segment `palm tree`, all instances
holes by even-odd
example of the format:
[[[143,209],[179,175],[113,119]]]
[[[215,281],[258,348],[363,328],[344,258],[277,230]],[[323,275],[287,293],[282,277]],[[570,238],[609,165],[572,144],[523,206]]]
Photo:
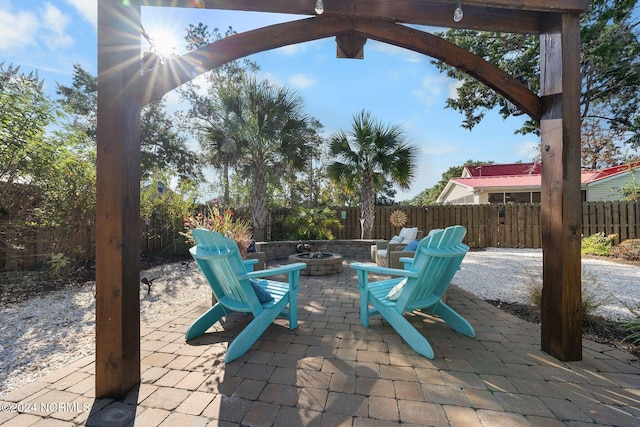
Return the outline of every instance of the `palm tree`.
[[[417,148],[406,143],[404,135],[399,126],[386,126],[374,120],[369,112],[363,110],[353,118],[353,127],[350,133],[339,131],[330,137],[330,151],[338,160],[328,166],[329,177],[335,182],[341,184],[347,192],[356,192],[359,187],[361,206],[361,217],[364,239],[371,239],[375,215],[375,193],[381,189],[386,180],[390,180],[404,189],[408,189],[413,179],[416,166],[416,152]]]
[[[205,128],[199,135],[200,145],[206,155],[206,159],[211,166],[222,173],[223,197],[223,206],[230,206],[230,170],[236,162],[241,154],[239,150],[237,141],[227,135],[232,134],[225,127],[226,122],[222,122],[222,127],[213,126]]]
[[[244,76],[239,85],[229,85],[220,92],[220,100],[225,110],[229,112],[229,119],[233,124],[232,138],[237,141],[240,154],[237,167],[241,167],[253,183],[252,196],[253,232],[255,240],[264,240],[268,205],[267,185],[269,173],[282,176],[282,166],[285,162],[293,168],[302,169],[306,163],[308,149],[305,134],[308,124],[308,119],[303,107],[303,99],[294,92],[282,86],[264,81],[259,81],[254,77]]]

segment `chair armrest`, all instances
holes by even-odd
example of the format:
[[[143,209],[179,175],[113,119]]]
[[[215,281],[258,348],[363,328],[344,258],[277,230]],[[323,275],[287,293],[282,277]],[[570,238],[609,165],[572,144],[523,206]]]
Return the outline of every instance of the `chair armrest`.
[[[251,262],[256,262],[256,263],[253,268],[254,271],[258,270],[262,270],[266,269],[266,254],[263,252],[248,252],[246,255],[246,260],[254,260]]]
[[[277,267],[245,273],[237,276],[239,280],[248,279],[254,279],[258,278],[267,277],[280,274],[289,273],[298,270],[302,270],[308,266],[304,263],[293,263]]]
[[[369,272],[384,275],[398,275],[406,277],[417,277],[420,275],[417,273],[409,270],[389,268],[387,267],[381,267],[376,265],[365,263],[354,262],[350,264],[350,267],[354,269],[369,273]]]
[[[403,265],[405,269],[409,269],[412,263],[414,258],[406,257],[401,257],[399,260]]]
[[[248,260],[243,260],[243,263],[245,267],[246,271],[248,271],[249,272],[254,270],[254,265],[258,263],[260,261],[257,259],[246,259]]]
[[[358,288],[360,288],[361,292],[368,292],[368,272],[378,274],[394,276],[415,277],[419,277],[418,273],[408,270],[390,268],[364,263],[355,262],[350,264],[350,267],[357,271],[358,281]]]

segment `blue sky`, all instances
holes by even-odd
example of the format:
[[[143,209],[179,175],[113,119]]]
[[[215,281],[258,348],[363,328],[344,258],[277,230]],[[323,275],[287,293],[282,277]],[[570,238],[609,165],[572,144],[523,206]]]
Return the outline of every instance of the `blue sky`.
[[[384,124],[399,124],[405,132],[408,142],[419,148],[418,167],[415,181],[409,191],[398,191],[396,201],[405,200],[436,184],[448,167],[461,165],[468,159],[506,163],[529,161],[535,156],[538,139],[535,135],[515,135],[514,131],[522,125],[524,117],[515,117],[504,120],[495,112],[488,112],[485,120],[471,131],[461,128],[463,116],[445,107],[446,98],[455,92],[456,82],[440,74],[426,56],[371,40],[367,41],[364,51],[364,60],[336,59],[334,38],[330,38],[260,53],[250,57],[261,66],[261,76],[294,89],[303,97],[307,112],[321,122],[327,135],[337,130],[349,130],[354,114],[365,108]],[[97,71],[96,0],[0,0],[0,58],[5,64],[20,65],[25,72],[36,70],[45,81],[45,89],[54,98],[56,83],[70,85],[74,63],[78,63],[85,69],[95,75]],[[282,15],[172,8],[144,8],[143,13],[143,26],[157,41],[163,39],[167,45],[175,44],[177,53],[184,53],[182,45],[185,29],[191,23],[203,22],[211,28],[218,27],[223,33],[229,26],[240,32],[291,19]],[[177,110],[177,94],[170,93],[167,100]]]

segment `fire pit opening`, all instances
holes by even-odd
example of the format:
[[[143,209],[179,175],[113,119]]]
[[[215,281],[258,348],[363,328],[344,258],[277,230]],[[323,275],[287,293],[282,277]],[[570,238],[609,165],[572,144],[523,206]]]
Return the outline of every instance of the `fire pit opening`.
[[[309,275],[318,276],[335,274],[343,271],[342,256],[338,254],[321,252],[310,252],[306,253],[301,253],[290,255],[289,258],[289,262],[305,262],[308,268],[301,270],[301,275]]]

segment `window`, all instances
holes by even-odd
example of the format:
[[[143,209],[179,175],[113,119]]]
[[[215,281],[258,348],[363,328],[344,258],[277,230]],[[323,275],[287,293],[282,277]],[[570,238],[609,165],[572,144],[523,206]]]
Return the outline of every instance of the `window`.
[[[491,193],[488,195],[488,199],[489,203],[503,203],[504,201],[504,193]]]
[[[540,203],[541,199],[541,194],[538,190],[538,192],[517,192],[495,193],[489,193],[488,198],[489,203]]]

